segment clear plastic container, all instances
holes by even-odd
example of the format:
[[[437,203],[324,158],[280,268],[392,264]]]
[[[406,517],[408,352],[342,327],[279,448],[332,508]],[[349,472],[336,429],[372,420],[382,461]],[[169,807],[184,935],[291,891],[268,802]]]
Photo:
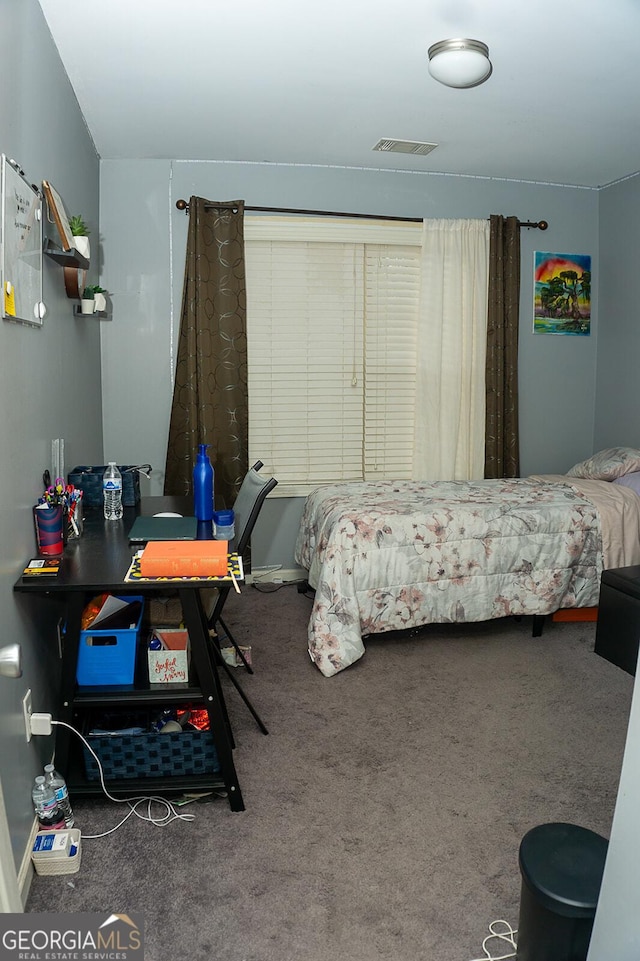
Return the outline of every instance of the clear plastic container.
[[[226,511],[213,511],[214,539],[231,541],[235,535],[234,510]]]
[[[115,462],[109,462],[103,476],[103,485],[104,517],[108,520],[120,520],[123,516],[122,491],[122,476],[117,467]]]
[[[67,785],[65,779],[55,768],[53,764],[48,764],[44,766],[45,776],[45,782],[53,791],[67,828],[74,827],[74,817],[69,798]]]
[[[44,775],[40,775],[35,778],[35,782],[32,791],[32,797],[34,808],[40,827],[44,829],[60,829],[65,827],[64,818],[58,804],[53,790],[45,781]]]

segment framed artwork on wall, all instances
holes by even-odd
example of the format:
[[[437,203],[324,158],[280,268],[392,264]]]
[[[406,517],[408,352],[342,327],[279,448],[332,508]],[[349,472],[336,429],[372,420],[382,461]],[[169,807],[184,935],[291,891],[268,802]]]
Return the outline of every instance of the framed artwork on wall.
[[[533,330],[534,334],[552,334],[586,336],[590,335],[591,313],[591,255],[544,252],[535,251],[534,256],[534,307]]]

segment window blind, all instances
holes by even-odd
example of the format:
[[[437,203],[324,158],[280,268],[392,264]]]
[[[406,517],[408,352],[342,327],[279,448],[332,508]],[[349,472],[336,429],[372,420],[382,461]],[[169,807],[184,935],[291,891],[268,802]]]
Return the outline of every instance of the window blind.
[[[420,235],[413,225],[329,224],[325,221],[268,224],[269,218],[256,218],[261,223],[245,227],[247,306],[250,461],[260,458],[280,482],[273,495],[302,496],[321,484],[387,477],[410,478],[413,452],[417,323],[420,288]],[[379,242],[389,236],[392,242]]]
[[[417,332],[420,286],[419,248],[407,246],[366,245],[365,252],[364,379],[364,428],[363,433],[364,479],[410,479],[412,470],[416,381]]]

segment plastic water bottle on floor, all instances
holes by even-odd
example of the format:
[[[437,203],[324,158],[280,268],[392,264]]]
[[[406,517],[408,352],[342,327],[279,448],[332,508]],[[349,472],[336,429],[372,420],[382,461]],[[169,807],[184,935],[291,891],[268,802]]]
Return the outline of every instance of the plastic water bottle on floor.
[[[45,776],[45,784],[49,786],[53,791],[57,801],[60,810],[64,818],[65,826],[69,828],[74,826],[74,817],[69,798],[67,785],[63,776],[55,769],[53,764],[48,764],[44,766]]]
[[[39,823],[39,829],[60,829],[65,827],[65,821],[59,807],[54,793],[51,787],[45,783],[45,778],[43,774],[35,778],[35,782],[32,791],[32,798],[36,815]]]
[[[122,477],[120,472],[117,467],[115,462],[109,462],[103,476],[104,517],[108,520],[117,520],[123,518],[122,493]]]

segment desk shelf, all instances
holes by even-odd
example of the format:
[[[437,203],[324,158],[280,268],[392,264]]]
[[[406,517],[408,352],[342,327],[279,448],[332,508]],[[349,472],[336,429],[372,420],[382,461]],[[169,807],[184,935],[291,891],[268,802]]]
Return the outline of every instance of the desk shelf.
[[[137,686],[133,685],[106,687],[78,687],[74,697],[74,706],[83,708],[94,707],[135,706],[159,704],[171,704],[184,701],[192,701],[204,702],[204,696],[201,689],[197,686],[173,683],[151,686]]]

